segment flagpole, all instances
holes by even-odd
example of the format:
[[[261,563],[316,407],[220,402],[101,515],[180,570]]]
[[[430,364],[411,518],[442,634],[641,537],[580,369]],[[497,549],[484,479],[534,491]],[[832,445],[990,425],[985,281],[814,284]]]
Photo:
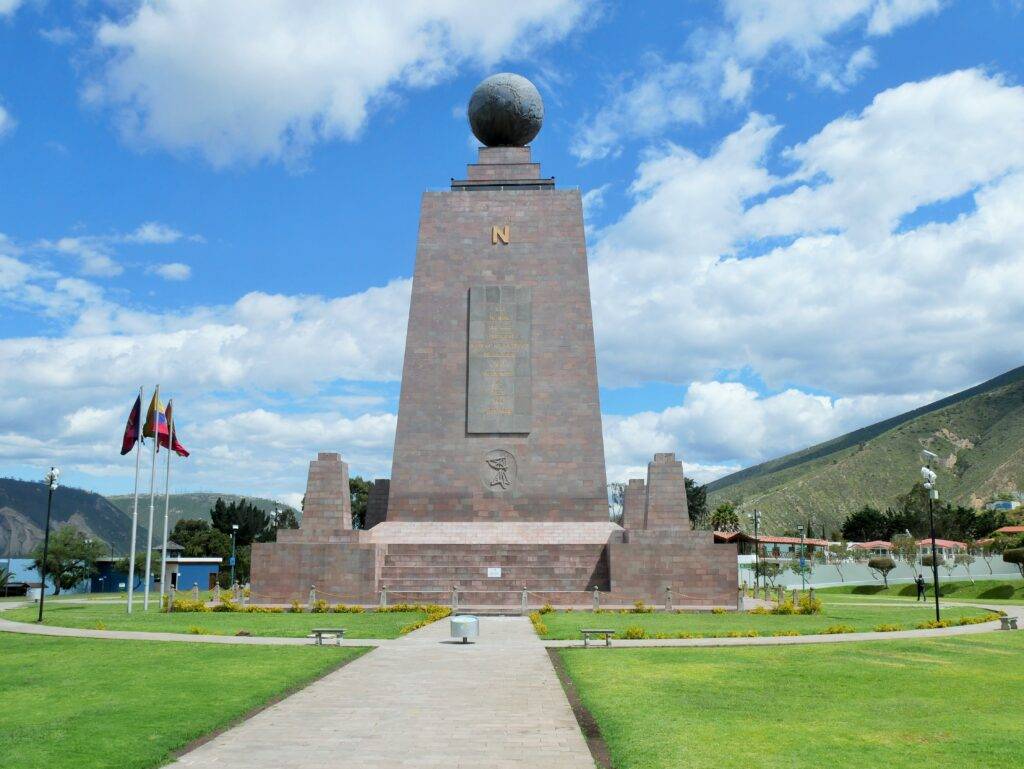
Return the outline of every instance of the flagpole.
[[[154,394],[155,407],[153,413],[153,443],[149,513],[148,535],[145,566],[144,611],[148,611],[150,587],[150,583],[152,576],[152,549],[154,514],[155,498],[155,483],[156,457],[159,441],[159,383]]]
[[[165,504],[163,528],[163,540],[161,564],[160,603],[161,609],[163,606],[163,600],[165,592],[165,588],[167,557],[167,547],[169,520],[169,485],[171,462],[172,449],[174,440],[173,417],[172,411],[172,419],[168,423],[168,437],[167,458],[165,482]]]
[[[131,615],[133,604],[135,560],[138,514],[138,484],[142,438],[142,397],[144,388],[140,385],[139,392],[139,412],[136,427],[136,449],[135,480],[133,506],[132,525],[130,540],[130,552],[129,565],[128,588],[127,613]]]

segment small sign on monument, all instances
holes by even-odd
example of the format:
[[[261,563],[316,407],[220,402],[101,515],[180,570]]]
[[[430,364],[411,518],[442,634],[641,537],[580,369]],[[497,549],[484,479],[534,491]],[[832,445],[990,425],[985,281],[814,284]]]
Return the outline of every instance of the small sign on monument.
[[[501,578],[502,574],[502,571],[501,567],[488,567],[487,572],[487,578]]]

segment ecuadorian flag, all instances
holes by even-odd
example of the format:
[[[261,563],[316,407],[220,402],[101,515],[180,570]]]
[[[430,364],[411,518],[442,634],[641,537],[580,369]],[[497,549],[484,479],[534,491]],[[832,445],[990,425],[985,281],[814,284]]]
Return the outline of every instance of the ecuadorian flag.
[[[143,436],[152,438],[157,435],[163,436],[167,436],[169,433],[168,425],[164,406],[159,399],[159,387],[155,391],[148,410],[145,426],[143,430]]]

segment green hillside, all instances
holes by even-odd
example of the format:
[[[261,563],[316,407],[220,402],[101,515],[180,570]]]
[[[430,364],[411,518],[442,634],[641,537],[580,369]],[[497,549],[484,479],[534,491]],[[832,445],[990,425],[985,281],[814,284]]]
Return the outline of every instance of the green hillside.
[[[765,531],[779,532],[806,524],[810,515],[829,532],[837,528],[848,513],[867,504],[885,508],[919,479],[919,451],[925,447],[940,455],[939,490],[944,499],[979,508],[996,494],[1024,489],[1024,366],[972,388],[929,405],[795,453],[723,477],[707,486],[710,508],[726,500],[737,502],[742,511],[761,509]]]
[[[270,499],[223,493],[199,492],[194,493],[170,494],[169,507],[170,528],[178,521],[182,519],[195,519],[210,520],[209,512],[219,497],[226,503],[244,499],[265,512],[272,513],[275,508],[292,509],[289,505]],[[134,496],[127,494],[107,496],[107,500],[126,514],[131,515]],[[140,496],[140,516],[144,510],[148,516],[148,497]],[[162,517],[164,503],[162,495],[158,501],[158,510]],[[295,511],[297,517],[301,519],[300,511]]]

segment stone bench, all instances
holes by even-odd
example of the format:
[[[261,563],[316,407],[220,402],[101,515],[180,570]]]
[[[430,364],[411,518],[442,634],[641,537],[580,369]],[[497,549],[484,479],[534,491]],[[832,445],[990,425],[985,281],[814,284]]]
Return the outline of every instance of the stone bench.
[[[1017,617],[1009,617],[1005,616],[1000,618],[1001,624],[1001,630],[1018,630],[1018,621]]]
[[[323,638],[326,636],[334,637],[338,646],[345,635],[345,628],[332,628],[328,629],[322,628],[311,629],[309,637],[315,638],[315,645],[323,645]]]
[[[605,641],[605,645],[611,647],[611,639],[616,631],[611,629],[581,629],[580,631],[583,637],[584,647],[589,647],[589,641],[592,636],[603,636]]]

